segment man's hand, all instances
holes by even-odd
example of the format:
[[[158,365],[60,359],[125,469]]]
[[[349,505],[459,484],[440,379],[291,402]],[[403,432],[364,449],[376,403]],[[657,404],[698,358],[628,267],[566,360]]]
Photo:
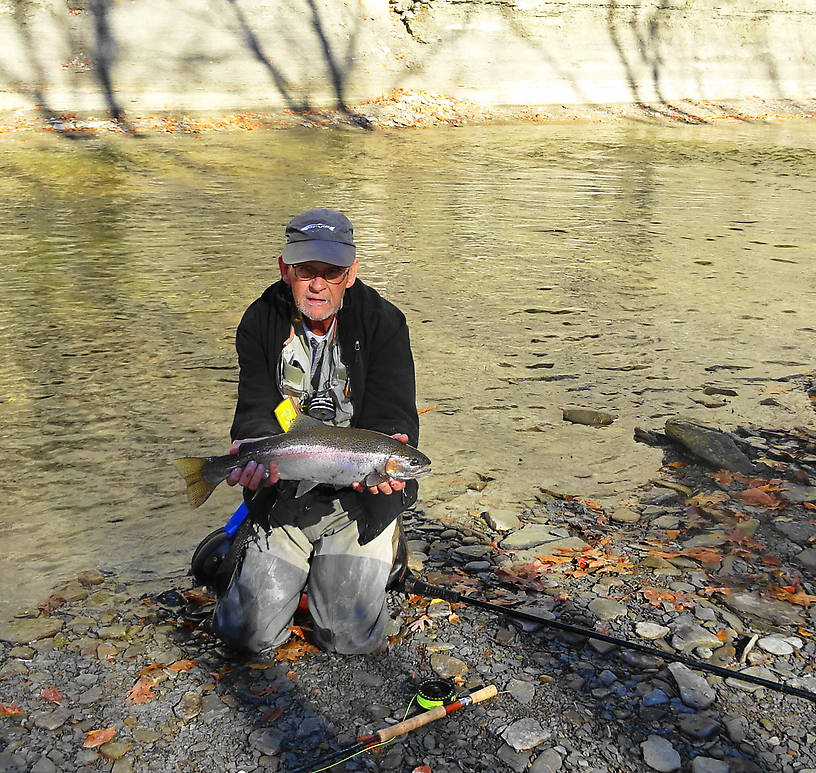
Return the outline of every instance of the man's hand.
[[[250,460],[244,467],[233,470],[227,479],[228,486],[242,485],[254,491],[263,486],[267,487],[275,484],[279,479],[279,472],[276,464],[270,463],[268,468],[264,465]],[[229,453],[236,456],[243,443],[256,441],[263,438],[248,438],[233,441]]]
[[[372,494],[382,493],[388,495],[394,492],[402,491],[405,487],[405,481],[390,479],[375,486],[366,487],[363,482],[356,482],[352,484],[352,488],[356,491],[361,492],[367,489]],[[390,436],[407,445],[409,437],[405,433],[397,433]]]

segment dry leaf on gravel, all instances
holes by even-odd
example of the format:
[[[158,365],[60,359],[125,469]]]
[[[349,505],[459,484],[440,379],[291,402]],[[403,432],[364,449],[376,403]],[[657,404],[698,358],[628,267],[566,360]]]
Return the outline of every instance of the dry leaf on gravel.
[[[724,486],[729,486],[733,484],[735,479],[734,473],[726,469],[721,469],[712,475],[712,479]]]
[[[61,704],[62,700],[62,697],[58,690],[54,687],[49,687],[51,688],[46,688],[40,691],[40,696],[49,701],[56,704]]]
[[[275,659],[284,662],[296,662],[308,654],[319,652],[318,648],[302,640],[296,638],[292,638],[287,642],[276,650]]]
[[[719,563],[723,560],[721,552],[713,548],[701,546],[685,548],[681,553],[685,556],[704,563]]]
[[[185,659],[181,659],[166,667],[168,670],[177,672],[188,671],[194,667],[198,665],[198,661],[189,660]]]
[[[639,591],[649,603],[651,605],[663,609],[672,608],[676,611],[686,608],[692,609],[695,606],[694,601],[684,594],[659,588],[643,588]]]
[[[772,583],[768,588],[768,592],[779,600],[785,601],[796,605],[807,606],[816,602],[816,595],[812,595],[808,594],[799,587],[794,585],[780,586]]]
[[[94,730],[86,732],[86,738],[83,744],[83,748],[96,748],[110,741],[116,735],[116,728],[113,726],[103,729]]]
[[[156,683],[153,679],[148,676],[141,676],[131,689],[125,699],[125,702],[135,704],[143,704],[158,697],[151,691]]]
[[[200,605],[215,603],[216,599],[215,595],[208,592],[202,587],[198,587],[183,592],[182,596],[187,600]]]
[[[415,633],[422,632],[427,628],[431,628],[434,624],[432,619],[426,615],[422,615],[407,626],[408,631]]]
[[[137,672],[137,676],[142,676],[163,668],[166,668],[164,664],[154,662],[144,667]]]
[[[769,509],[782,509],[786,503],[762,488],[757,487],[747,489],[736,494],[737,499],[747,505],[753,506],[757,506]]]
[[[14,716],[21,715],[25,712],[21,707],[15,704],[7,704],[0,701],[0,716]]]

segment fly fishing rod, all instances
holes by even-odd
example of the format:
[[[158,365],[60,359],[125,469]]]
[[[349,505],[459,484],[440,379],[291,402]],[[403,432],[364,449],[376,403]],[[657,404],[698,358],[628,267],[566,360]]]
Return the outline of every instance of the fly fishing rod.
[[[467,706],[474,705],[497,695],[497,689],[495,685],[489,685],[452,702],[437,706],[427,711],[394,725],[386,727],[371,734],[359,737],[355,744],[345,748],[305,765],[291,769],[286,773],[305,773],[316,770],[319,766],[337,759],[337,764],[347,758],[366,750],[383,744],[393,739],[444,717],[451,713]]]
[[[401,581],[394,586],[394,590],[402,589],[404,592],[430,598],[438,598],[453,602],[461,603],[513,618],[539,624],[560,630],[613,644],[620,647],[633,650],[669,661],[677,662],[696,670],[706,671],[727,678],[736,679],[816,702],[816,693],[759,677],[710,664],[651,647],[546,618],[483,601],[479,599],[463,595],[450,589],[428,584],[415,577],[407,571]]]

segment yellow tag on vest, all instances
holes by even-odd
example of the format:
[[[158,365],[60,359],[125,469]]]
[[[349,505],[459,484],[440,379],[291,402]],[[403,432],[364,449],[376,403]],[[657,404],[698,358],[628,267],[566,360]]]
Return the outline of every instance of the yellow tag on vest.
[[[290,396],[281,401],[275,409],[274,412],[281,427],[284,432],[288,431],[291,425],[300,413],[300,412],[293,398]]]

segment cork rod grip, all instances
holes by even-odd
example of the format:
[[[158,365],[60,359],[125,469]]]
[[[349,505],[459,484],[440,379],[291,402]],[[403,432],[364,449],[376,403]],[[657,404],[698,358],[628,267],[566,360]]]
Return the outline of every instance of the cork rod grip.
[[[439,706],[405,721],[378,731],[380,742],[384,742],[398,736],[409,732],[442,718],[465,705],[475,704],[493,697],[498,693],[495,685],[490,685],[471,694],[468,699],[462,699],[446,706]]]

